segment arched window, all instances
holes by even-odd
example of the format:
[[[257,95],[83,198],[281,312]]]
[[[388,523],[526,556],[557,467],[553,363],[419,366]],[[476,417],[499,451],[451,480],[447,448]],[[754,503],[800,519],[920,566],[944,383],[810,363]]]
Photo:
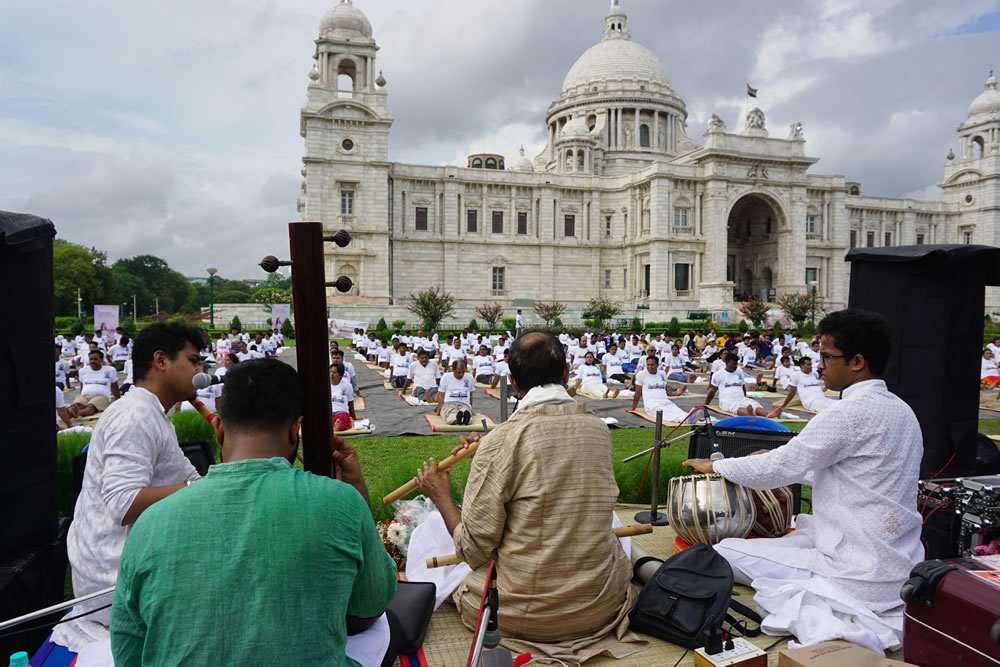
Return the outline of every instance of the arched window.
[[[486,169],[497,169],[497,160],[491,157],[486,159],[485,166]]]
[[[860,193],[858,186],[851,186],[850,190],[850,194],[853,195],[859,195]]]
[[[972,138],[972,159],[981,159],[985,153],[985,144],[983,138],[978,135]]]
[[[337,73],[337,87],[338,97],[344,97],[349,98],[353,97],[355,90],[355,82],[357,73],[357,69],[353,60],[346,59],[339,62]]]
[[[483,166],[483,162],[481,158],[475,158],[472,163],[472,167],[475,168],[480,168],[480,170]]]
[[[577,171],[581,171],[581,172],[585,170],[585,151],[579,150],[577,158]]]
[[[504,160],[502,159],[500,160],[499,161],[499,168],[500,170],[504,170],[505,168]]]
[[[566,171],[572,171],[575,165],[574,158],[574,154],[573,150],[568,150],[566,154]]]
[[[641,124],[639,129],[640,147],[650,147],[650,133],[649,126],[645,124]]]

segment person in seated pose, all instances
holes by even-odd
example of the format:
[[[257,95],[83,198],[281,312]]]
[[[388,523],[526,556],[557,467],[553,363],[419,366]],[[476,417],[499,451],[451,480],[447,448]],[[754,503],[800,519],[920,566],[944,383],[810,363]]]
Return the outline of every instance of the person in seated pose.
[[[824,395],[824,388],[813,366],[812,357],[804,356],[799,363],[799,370],[792,374],[788,393],[783,402],[768,414],[768,418],[774,418],[781,414],[782,410],[790,403],[795,396],[799,396],[802,405],[807,411],[819,412],[833,405],[836,401]]]
[[[192,404],[192,400],[200,400],[210,412],[216,412],[217,408],[217,401],[222,393],[223,384],[214,384],[204,388],[195,390],[192,386],[191,394],[188,399],[178,402],[175,407],[176,411],[193,411],[197,408]],[[206,371],[203,360],[200,360],[195,373],[205,373]]]
[[[55,382],[56,386],[61,390],[72,388],[69,381],[71,369],[69,362],[61,357],[61,344],[55,344],[54,349],[54,360]]]
[[[405,344],[401,342],[395,342],[395,351],[391,357],[390,362],[391,373],[390,374],[390,384],[393,388],[402,389],[406,382],[409,372],[410,365],[414,360],[411,354],[408,352]]]
[[[73,402],[68,409],[72,418],[87,417],[104,411],[110,404],[113,396],[116,399],[121,397],[117,381],[117,372],[113,367],[104,365],[104,354],[99,350],[94,349],[88,355],[89,365],[78,370],[78,378],[82,386],[81,393]]]
[[[810,641],[810,629],[829,628],[842,632],[851,617],[861,621],[850,624],[851,640],[875,651],[895,648],[902,640],[902,603],[898,594],[913,567],[925,558],[920,539],[922,522],[917,506],[919,468],[923,452],[923,439],[919,423],[909,405],[890,392],[882,378],[891,350],[890,326],[883,316],[850,308],[830,314],[819,323],[822,365],[828,388],[843,392],[842,399],[815,416],[796,437],[777,449],[751,456],[713,461],[697,459],[684,462],[700,473],[717,473],[736,484],[760,490],[796,483],[810,483],[813,490],[813,513],[799,515],[795,531],[774,540],[723,539],[715,548],[731,563],[736,581],[758,588],[758,605],[765,595],[769,634],[794,634],[804,644],[841,636],[825,634]],[[800,604],[803,593],[811,599],[808,605]]]
[[[763,373],[757,375],[757,381],[758,387],[763,386],[769,391],[774,392],[779,392],[787,390],[791,384],[791,380],[796,371],[789,353],[781,356],[774,369],[772,383],[768,385],[765,380]]]
[[[439,390],[437,394],[437,405],[436,414],[440,415],[448,424],[457,425],[469,425],[472,415],[472,395],[475,390],[475,383],[471,376],[466,374],[466,359],[458,359],[453,363],[452,372],[441,377]]]
[[[503,359],[498,362],[496,368],[496,372],[493,376],[490,383],[490,388],[496,388],[499,384],[501,378],[506,376],[508,385],[510,387],[509,348],[504,350]],[[514,390],[510,389],[511,393]]]
[[[485,345],[480,345],[478,349],[478,355],[473,358],[473,374],[475,377],[475,381],[481,384],[491,384],[496,371],[496,363],[490,352],[489,348]]]
[[[669,396],[679,396],[686,391],[686,386],[676,390],[671,389],[667,383],[668,378],[664,371],[659,369],[659,363],[657,357],[652,355],[646,358],[646,368],[637,373],[634,380],[635,391],[631,410],[635,410],[639,400],[642,399],[644,410],[649,417],[655,417],[657,411],[663,411],[663,421],[693,423],[701,419],[703,415],[703,410],[697,410],[690,415],[669,400]]]
[[[988,347],[984,350],[981,362],[981,388],[988,389],[994,388],[1000,385],[1000,374],[994,352]]]
[[[746,396],[746,385],[744,371],[738,367],[738,355],[731,352],[724,359],[725,367],[713,373],[711,377],[709,390],[704,405],[709,405],[718,392],[720,409],[732,414],[742,416],[768,416],[768,411],[755,401]]]
[[[562,347],[554,335],[530,331],[515,340],[509,354],[513,388],[523,397],[518,411],[479,440],[475,433],[469,440],[479,442],[470,470],[461,510],[451,501],[449,475],[438,471],[433,458],[418,470],[416,480],[423,492],[437,505],[443,525],[433,537],[428,529],[423,538],[438,548],[451,549],[473,569],[452,594],[464,624],[474,628],[490,560],[497,560],[500,603],[498,619],[505,646],[517,653],[526,651],[567,662],[580,663],[605,651],[620,659],[647,646],[637,635],[628,631],[628,616],[637,598],[629,557],[613,533],[611,516],[619,490],[614,478],[612,442],[607,427],[584,404],[576,402],[564,389],[570,375]],[[566,456],[567,434],[572,434],[573,456]]]
[[[155,323],[142,328],[133,344],[134,386],[123,398],[110,406],[95,426],[89,446],[81,492],[76,502],[67,542],[74,596],[81,597],[115,585],[122,546],[133,523],[147,508],[198,478],[198,473],[180,449],[175,428],[165,414],[170,407],[191,395],[193,378],[200,361],[200,352],[209,342],[203,330],[181,323]],[[107,640],[110,614],[107,610],[95,611],[109,602],[110,598],[101,596],[74,606],[69,615],[81,617],[55,625],[51,640],[75,653],[91,642]]]
[[[335,362],[331,365],[330,372],[333,428],[334,432],[350,430],[353,428],[353,420],[356,416],[353,391],[349,381],[345,379],[345,369],[342,363]]]
[[[341,363],[345,369],[345,374],[351,385],[355,397],[363,398],[358,386],[356,372],[352,363],[345,360],[343,350],[336,348],[331,351],[330,356],[331,363]]]
[[[603,356],[601,360],[601,369],[608,380],[612,380],[623,383],[628,383],[630,378],[623,370],[623,363],[624,355],[620,354],[620,349],[616,343],[612,342],[608,347],[608,351]]]
[[[571,396],[580,393],[591,398],[598,399],[617,398],[621,389],[611,390],[603,381],[601,369],[595,362],[595,356],[593,352],[587,351],[584,356],[584,363],[576,368],[577,377],[573,385],[568,388]]]
[[[354,449],[335,436],[331,444],[336,480],[305,472],[292,467],[298,448],[304,396],[301,380],[293,368],[272,358],[237,364],[227,376],[227,397],[214,428],[224,462],[213,466],[206,477],[146,510],[132,528],[123,548],[111,617],[111,646],[116,665],[243,664],[278,664],[289,661],[289,638],[293,636],[296,664],[392,664],[395,658],[389,624],[382,614],[396,592],[396,568],[380,540],[369,507],[367,490]],[[379,617],[368,631],[348,638],[346,616]],[[299,631],[305,618],[321,624],[323,631],[302,635]]]
[[[412,393],[414,398],[430,402],[436,402],[438,393],[438,387],[441,377],[441,371],[437,364],[430,363],[428,353],[421,348],[416,355],[416,360],[410,364],[407,377],[401,391],[404,397],[411,382],[414,386]]]
[[[694,383],[697,376],[686,372],[684,359],[681,353],[681,346],[675,343],[670,347],[670,354],[665,357],[664,364],[666,367],[667,378],[672,381],[687,383]]]

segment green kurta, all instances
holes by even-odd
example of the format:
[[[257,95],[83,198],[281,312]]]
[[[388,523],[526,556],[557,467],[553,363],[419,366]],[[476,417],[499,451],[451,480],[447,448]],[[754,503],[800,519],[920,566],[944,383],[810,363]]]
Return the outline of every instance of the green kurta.
[[[345,615],[368,617],[380,615],[396,593],[395,565],[383,546],[363,498],[350,485],[295,469],[284,458],[242,460],[211,467],[206,477],[148,508],[134,525],[122,552],[111,618],[112,647],[116,665],[153,665],[210,664],[214,665],[291,664],[357,665],[344,654],[346,638]]]

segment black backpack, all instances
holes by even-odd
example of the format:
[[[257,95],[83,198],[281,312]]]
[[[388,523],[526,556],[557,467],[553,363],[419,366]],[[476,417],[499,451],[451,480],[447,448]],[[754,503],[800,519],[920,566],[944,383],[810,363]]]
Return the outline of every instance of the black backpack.
[[[727,612],[730,606],[759,623],[761,617],[743,605],[732,601],[733,575],[730,564],[708,544],[697,543],[666,560],[641,590],[636,606],[630,614],[630,628],[635,631],[651,635],[672,643],[692,649],[704,646],[712,639],[721,642],[723,624],[727,619],[732,625],[736,622]],[[634,572],[647,562],[658,559],[647,557],[636,561]],[[757,636],[761,630],[747,631],[744,627],[743,636]]]

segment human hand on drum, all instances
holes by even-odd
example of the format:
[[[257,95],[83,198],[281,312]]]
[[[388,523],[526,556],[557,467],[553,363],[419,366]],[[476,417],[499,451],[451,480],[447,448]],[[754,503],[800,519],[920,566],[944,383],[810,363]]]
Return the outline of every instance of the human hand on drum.
[[[698,472],[704,474],[710,474],[714,473],[713,462],[709,459],[688,459],[683,462],[682,465],[693,468]]]

